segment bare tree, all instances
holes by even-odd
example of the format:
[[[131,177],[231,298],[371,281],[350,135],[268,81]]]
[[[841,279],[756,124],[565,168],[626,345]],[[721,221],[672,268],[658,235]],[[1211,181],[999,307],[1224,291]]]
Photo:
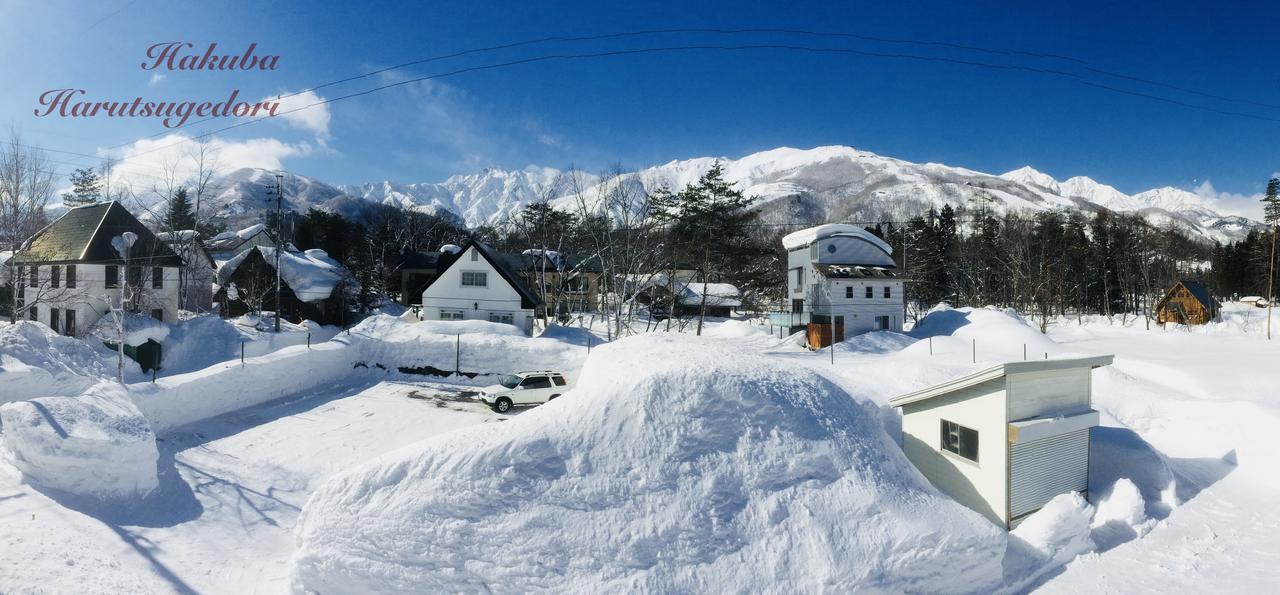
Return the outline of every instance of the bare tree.
[[[18,131],[11,128],[8,139],[0,148],[0,243],[15,254],[19,251],[25,241],[46,223],[45,208],[55,192],[56,175],[43,151],[24,144]],[[23,291],[18,281],[15,266],[8,267],[9,285],[13,290],[9,321],[14,322],[19,314],[18,297]]]

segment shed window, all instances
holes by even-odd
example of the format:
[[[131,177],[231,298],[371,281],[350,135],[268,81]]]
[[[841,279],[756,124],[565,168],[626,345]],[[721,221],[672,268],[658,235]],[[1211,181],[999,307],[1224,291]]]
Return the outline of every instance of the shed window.
[[[479,271],[481,272],[464,271],[462,274],[461,285],[464,287],[487,287],[487,272]]]
[[[975,462],[978,462],[978,432],[974,430],[946,420],[941,420],[941,445],[943,449]]]

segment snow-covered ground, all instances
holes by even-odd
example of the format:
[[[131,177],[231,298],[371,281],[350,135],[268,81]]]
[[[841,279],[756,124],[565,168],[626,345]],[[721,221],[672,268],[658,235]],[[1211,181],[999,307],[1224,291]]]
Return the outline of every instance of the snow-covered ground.
[[[370,375],[343,387],[326,386],[159,433],[160,491],[134,506],[89,504],[25,485],[7,450],[0,461],[0,592],[282,592],[311,585],[337,593],[430,585],[437,590],[770,590],[844,590],[858,586],[888,591],[1269,592],[1280,582],[1279,458],[1272,437],[1279,422],[1280,342],[1267,342],[1253,322],[1187,330],[1095,319],[1054,321],[1047,338],[1009,312],[942,309],[905,334],[869,333],[822,352],[810,352],[744,321],[716,321],[701,339],[631,338],[594,351],[579,376],[584,388],[537,409],[503,417],[457,396],[463,386]],[[1114,365],[1094,371],[1094,403],[1105,425],[1095,430],[1090,503],[1063,497],[1004,538],[928,488],[896,449],[898,418],[886,400],[1002,360],[1115,353]],[[420,339],[416,330],[379,320],[365,328],[365,338],[396,354]],[[545,339],[565,344],[561,358],[582,358],[583,332],[559,328]],[[522,339],[489,335],[483,344],[490,367]],[[482,505],[494,494],[520,495],[498,510]],[[492,554],[505,541],[524,555],[511,560]],[[438,344],[422,356],[421,365],[441,367]],[[544,348],[520,347],[520,357],[538,356]],[[899,563],[913,555],[924,570]],[[725,399],[748,407],[717,407]]]

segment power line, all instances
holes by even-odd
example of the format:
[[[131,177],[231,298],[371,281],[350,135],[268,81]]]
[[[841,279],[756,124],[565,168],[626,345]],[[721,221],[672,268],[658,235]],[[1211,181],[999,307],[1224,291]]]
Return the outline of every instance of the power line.
[[[842,48],[817,47],[782,44],[750,44],[746,45],[695,45],[656,47],[573,54],[551,54],[459,69],[447,72],[403,80],[340,96],[325,99],[268,116],[262,116],[227,126],[129,156],[126,160],[276,117],[409,84],[474,72],[498,69],[527,64],[550,61],[590,59],[631,55],[693,51],[729,51],[774,50],[846,54],[880,58],[899,59],[962,65],[1004,71],[1016,71],[1066,77],[1088,86],[1103,90],[1145,97],[1190,108],[1231,116],[1240,116],[1260,120],[1280,123],[1280,119],[1253,114],[1227,111],[1152,95],[1130,92],[1084,80],[1080,75],[1066,71],[1019,65],[1007,65],[954,58],[908,54],[894,54]]]

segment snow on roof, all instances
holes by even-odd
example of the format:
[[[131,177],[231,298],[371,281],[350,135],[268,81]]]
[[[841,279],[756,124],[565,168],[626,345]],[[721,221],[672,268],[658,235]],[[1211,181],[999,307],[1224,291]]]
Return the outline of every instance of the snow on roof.
[[[1110,355],[1099,356],[1010,362],[997,365],[928,388],[894,397],[889,400],[890,405],[897,407],[945,395],[1011,374],[1085,367],[1094,368],[1109,365],[1113,362],[1114,356]]]
[[[445,244],[439,247],[438,252],[442,253],[451,254],[455,254],[459,253],[463,249],[459,246],[454,244]]]
[[[177,240],[188,241],[197,237],[198,231],[191,229],[185,229],[172,232],[165,232],[157,233],[156,235],[160,240],[169,243]]]
[[[892,255],[892,247],[880,238],[860,227],[846,224],[826,224],[793,232],[783,237],[782,242],[786,250],[793,250],[805,247],[818,240],[830,237],[855,237],[868,241],[888,254]]]
[[[141,345],[149,340],[163,342],[168,336],[170,332],[170,326],[155,318],[144,314],[127,312],[123,316],[124,344],[134,346]],[[112,314],[107,314],[99,319],[89,331],[89,335],[103,341],[114,343],[120,340],[120,330],[117,326],[116,317]]]
[[[723,283],[679,283],[682,287],[680,300],[683,305],[690,306],[698,306],[702,304],[704,291],[706,295],[706,305],[711,306],[718,306],[737,307],[741,306],[741,292],[737,287],[731,284]]]
[[[701,306],[704,289],[707,293],[707,306],[718,306],[737,307],[741,306],[741,291],[736,286],[726,283],[691,283],[678,280],[674,281],[674,290],[679,296],[681,304],[687,306]],[[626,275],[625,280],[631,292],[637,292],[652,288],[661,288],[665,289],[672,286],[667,274],[663,273],[648,275]]]
[[[320,249],[311,249],[302,253],[285,251],[280,252],[280,273],[282,279],[301,302],[317,302],[329,298],[337,286],[346,276],[342,266]],[[219,285],[226,285],[237,268],[254,250],[247,250],[220,264],[217,276]],[[254,248],[260,252],[268,266],[275,266],[275,248],[258,246]]]

